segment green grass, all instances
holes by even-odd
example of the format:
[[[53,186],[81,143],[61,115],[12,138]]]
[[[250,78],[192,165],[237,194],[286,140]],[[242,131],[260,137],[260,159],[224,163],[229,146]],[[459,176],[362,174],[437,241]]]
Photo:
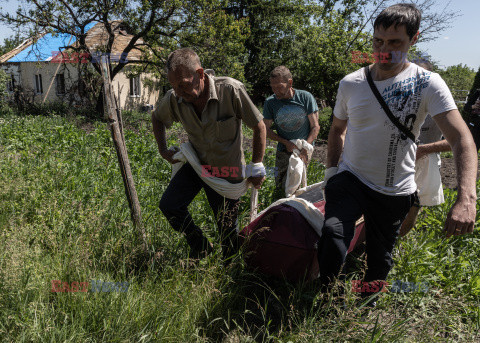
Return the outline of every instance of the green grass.
[[[225,269],[220,262],[218,251],[196,265],[185,264],[188,248],[181,236],[172,230],[158,209],[158,202],[170,179],[170,166],[160,158],[150,127],[148,114],[124,114],[124,121],[131,129],[125,130],[127,147],[151,249],[161,253],[145,268],[137,268],[135,231],[132,225],[115,152],[106,123],[56,116],[17,116],[10,113],[0,115],[0,293],[0,342],[46,341],[87,342],[246,342],[261,341],[284,342],[343,341],[366,342],[375,341],[416,342],[475,341],[479,339],[480,319],[479,301],[480,291],[480,233],[446,240],[443,236],[442,225],[456,192],[447,190],[445,204],[423,212],[414,231],[398,243],[395,252],[395,265],[388,280],[427,281],[431,289],[426,293],[383,293],[376,309],[363,316],[354,305],[357,297],[348,291],[345,309],[330,295],[317,295],[315,284],[295,285],[258,276],[248,271],[240,259]],[[130,286],[127,293],[55,293],[51,291],[51,280],[61,280],[66,282],[95,280],[129,282]],[[200,193],[191,205],[194,220],[204,228],[212,242],[218,243],[213,216],[204,195]],[[309,168],[309,184],[322,180],[324,167],[314,161]],[[260,194],[260,201],[267,207],[273,188],[273,180],[268,178]],[[249,195],[243,198],[241,219],[247,223]],[[274,155],[270,147],[264,164],[274,166]],[[168,144],[176,144],[178,126],[173,127]]]

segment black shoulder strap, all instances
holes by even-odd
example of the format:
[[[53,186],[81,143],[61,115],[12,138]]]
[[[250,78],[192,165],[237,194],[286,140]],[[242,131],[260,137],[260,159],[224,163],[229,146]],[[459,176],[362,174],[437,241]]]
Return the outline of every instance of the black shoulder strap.
[[[397,117],[395,117],[379,92],[373,81],[369,67],[370,66],[365,66],[365,72],[368,83],[372,91],[388,117],[395,126],[404,134],[409,138],[416,144],[417,144],[415,137],[411,131],[401,123]]]

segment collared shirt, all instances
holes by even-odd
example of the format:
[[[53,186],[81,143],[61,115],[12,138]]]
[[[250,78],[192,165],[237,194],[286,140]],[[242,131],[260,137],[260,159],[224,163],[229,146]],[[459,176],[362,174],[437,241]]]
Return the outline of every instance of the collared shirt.
[[[168,128],[176,121],[182,123],[202,165],[205,165],[212,176],[221,177],[233,182],[237,182],[242,179],[242,168],[245,164],[242,146],[242,119],[250,128],[255,126],[264,119],[249,97],[244,86],[240,81],[227,77],[213,77],[206,74],[209,81],[209,96],[200,118],[196,114],[192,104],[184,101],[182,97],[177,97],[173,90],[169,90],[159,102],[153,113],[156,119],[162,122]]]

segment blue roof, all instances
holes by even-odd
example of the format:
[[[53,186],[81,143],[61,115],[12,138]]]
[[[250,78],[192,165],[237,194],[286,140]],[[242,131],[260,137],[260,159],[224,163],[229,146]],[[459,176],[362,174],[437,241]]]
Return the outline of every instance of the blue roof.
[[[5,62],[30,62],[47,61],[51,59],[55,53],[59,51],[61,47],[71,45],[76,41],[75,37],[68,34],[58,34],[54,37],[50,32],[41,38],[34,44],[33,44],[17,54]],[[85,27],[87,33],[96,23],[92,22]]]

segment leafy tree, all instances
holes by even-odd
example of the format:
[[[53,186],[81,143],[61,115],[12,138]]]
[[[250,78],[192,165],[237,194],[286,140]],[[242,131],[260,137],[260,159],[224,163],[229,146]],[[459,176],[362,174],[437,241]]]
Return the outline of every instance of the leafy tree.
[[[472,87],[474,81],[475,75],[475,71],[466,65],[459,64],[457,65],[448,67],[444,70],[438,70],[438,72],[442,77],[447,84],[452,93],[453,97],[457,100],[464,100],[468,94],[468,90]]]
[[[6,101],[7,93],[7,82],[8,78],[4,70],[0,69],[0,110],[2,109]]]
[[[4,39],[3,44],[4,45],[0,45],[0,56],[1,56],[10,51],[19,45],[23,40],[19,34],[17,32],[17,34],[9,38],[8,37]]]
[[[468,98],[468,102],[472,102],[474,100],[472,99],[476,90],[480,89],[480,66],[477,72],[476,72],[472,86],[470,90]]]
[[[270,71],[277,65],[284,64],[288,58],[286,54],[295,42],[298,29],[308,23],[308,14],[305,1],[285,0],[231,0],[225,9],[226,13],[231,14],[238,20],[246,20],[250,29],[250,34],[245,43],[245,48],[248,55],[245,61],[245,76],[251,86],[253,101],[258,102],[263,101],[266,95],[270,93],[269,78]]]
[[[42,32],[70,33],[76,37],[77,43],[67,48],[80,52],[90,52],[85,43],[85,28],[87,24],[98,22],[103,24],[108,33],[108,40],[102,51],[110,53],[115,40],[114,30],[118,27],[133,35],[124,52],[125,54],[136,48],[145,50],[145,58],[130,69],[132,74],[145,70],[154,71],[157,76],[162,76],[164,63],[169,52],[178,47],[191,46],[199,52],[205,67],[214,68],[219,75],[229,75],[245,81],[250,87],[254,100],[258,103],[271,93],[269,82],[270,71],[276,66],[282,64],[287,65],[295,75],[295,85],[311,91],[315,96],[326,99],[332,106],[339,81],[343,76],[360,66],[351,62],[351,50],[370,51],[368,25],[380,10],[394,1],[386,0],[369,1],[365,0],[139,0],[130,1],[108,0],[101,2],[90,0],[26,0],[28,7],[18,9],[16,17],[0,12],[0,20],[21,28],[30,36]],[[437,14],[432,11],[433,0],[414,0],[424,11],[423,32],[426,40],[434,38],[450,21],[455,15],[445,10]],[[112,78],[125,67],[130,62],[111,65]],[[99,65],[93,64],[94,69],[99,73]],[[121,24],[112,22],[121,18]]]
[[[199,55],[204,68],[210,68],[215,70],[216,75],[229,76],[246,82],[244,74],[244,64],[247,57],[244,45],[249,33],[248,21],[242,19],[238,20],[224,11],[226,1],[206,1],[203,6],[198,6],[198,1],[191,1],[197,4],[196,8],[190,10],[200,19],[192,25],[183,27],[176,32],[175,36],[157,36],[154,30],[144,38],[154,55],[149,58],[150,66],[161,66],[156,69],[148,68],[158,76],[164,74],[164,67],[166,58],[171,51],[180,47],[193,47]]]
[[[374,19],[382,9],[392,4],[393,0],[377,0],[373,1],[353,0],[344,1],[333,0],[230,0],[224,11],[238,19],[247,19],[251,33],[245,44],[248,56],[245,65],[245,74],[247,81],[251,84],[254,101],[261,102],[271,93],[269,82],[269,73],[274,67],[282,64],[287,66],[294,74],[294,83],[296,87],[303,87],[333,105],[338,83],[343,76],[361,66],[352,62],[351,52],[357,50],[364,52],[371,52],[369,39]],[[423,12],[421,32],[424,42],[436,38],[443,29],[447,28],[457,14],[445,8],[438,12],[433,6],[434,0],[413,0]]]
[[[161,76],[166,57],[170,51],[187,43],[208,51],[207,61],[211,67],[218,67],[224,72],[232,71],[235,76],[244,77],[239,65],[244,57],[243,40],[248,31],[243,22],[234,21],[223,12],[224,0],[137,0],[131,1],[107,0],[103,1],[85,0],[26,0],[27,7],[19,7],[15,16],[7,13],[0,13],[0,20],[23,30],[26,35],[33,36],[43,32],[56,33],[66,33],[74,36],[76,40],[75,44],[61,48],[93,54],[86,42],[86,26],[93,23],[102,23],[107,33],[107,39],[104,46],[94,48],[106,53],[111,53],[116,39],[115,30],[130,34],[131,36],[122,53],[126,55],[134,49],[144,50],[144,58],[140,61],[127,60],[123,63],[110,64],[110,74],[112,79],[128,64],[142,64],[144,70],[156,71]],[[93,68],[100,74],[100,67],[98,63],[92,63]],[[224,58],[223,54],[229,54],[229,58]],[[134,71],[138,72],[138,67]]]
[[[288,66],[295,74],[294,82],[296,86],[305,85],[308,90],[317,90],[313,87],[316,82],[323,82],[323,80],[301,80],[307,74],[304,69],[299,68],[298,64],[305,64],[315,67],[314,63],[318,62],[314,50],[322,46],[324,42],[318,40],[319,36],[316,32],[321,32],[325,23],[334,25],[330,18],[334,12],[339,19],[346,19],[347,25],[343,25],[341,29],[353,30],[358,24],[358,20],[361,16],[361,6],[367,2],[359,0],[341,1],[334,0],[324,1],[292,0],[231,0],[225,10],[228,14],[233,14],[238,20],[247,18],[251,33],[245,44],[248,55],[245,65],[245,75],[252,88],[253,97],[255,102],[262,102],[271,92],[269,84],[269,74],[274,67],[282,64]],[[349,32],[343,35],[352,38]],[[310,62],[304,60],[310,58],[315,58]],[[316,44],[310,48],[307,44]],[[333,10],[340,5],[340,10]],[[346,49],[344,45],[342,52]],[[313,39],[312,35],[317,35]]]
[[[292,67],[298,78],[297,86],[310,90],[315,96],[326,100],[328,105],[333,107],[339,82],[345,75],[359,68],[363,64],[358,64],[352,56],[353,51],[369,51],[369,36],[361,32],[357,32],[355,28],[355,19],[344,13],[336,11],[331,11],[326,15],[319,13],[312,24],[303,29],[299,39],[300,43],[295,51],[299,56]]]

